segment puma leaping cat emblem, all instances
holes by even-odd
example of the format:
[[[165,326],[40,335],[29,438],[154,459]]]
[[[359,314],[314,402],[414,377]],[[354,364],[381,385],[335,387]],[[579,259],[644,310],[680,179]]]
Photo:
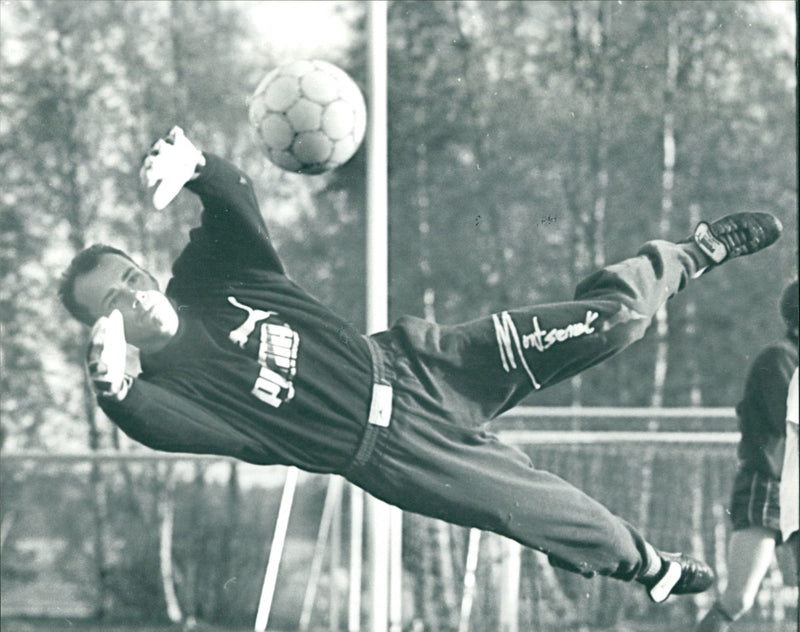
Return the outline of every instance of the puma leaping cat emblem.
[[[233,296],[229,296],[228,301],[234,306],[247,312],[247,319],[238,327],[233,330],[229,333],[229,339],[243,349],[245,344],[259,322],[277,314],[273,311],[266,311],[252,308],[237,301]]]

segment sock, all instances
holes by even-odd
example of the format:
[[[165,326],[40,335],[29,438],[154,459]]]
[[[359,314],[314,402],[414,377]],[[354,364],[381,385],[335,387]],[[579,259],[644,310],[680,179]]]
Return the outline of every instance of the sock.
[[[705,616],[697,625],[694,629],[694,632],[727,632],[733,620],[722,608],[718,602],[717,601]]]
[[[662,568],[662,560],[656,549],[652,545],[645,541],[645,546],[646,556],[645,565],[639,577],[640,581],[642,580],[646,581],[654,578],[658,575]]]
[[[678,244],[687,255],[691,258],[695,265],[695,272],[691,276],[693,279],[699,277],[713,262],[693,241],[689,241]]]

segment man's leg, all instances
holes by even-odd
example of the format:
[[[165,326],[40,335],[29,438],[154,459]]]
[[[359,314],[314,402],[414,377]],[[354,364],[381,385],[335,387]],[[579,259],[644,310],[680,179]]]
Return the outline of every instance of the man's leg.
[[[752,253],[769,245],[780,235],[780,225],[771,215],[743,214],[726,217],[711,224],[711,231],[703,232],[703,240],[678,243],[654,241],[644,245],[636,256],[605,268],[591,275],[579,284],[572,301],[507,310],[462,325],[440,326],[411,318],[401,319],[394,331],[403,349],[429,375],[443,409],[456,423],[477,422],[494,417],[515,405],[529,393],[566,379],[614,355],[642,337],[658,309],[693,278],[718,264],[711,255],[724,262],[723,254],[707,249],[714,230],[727,240],[728,258]]]
[[[586,494],[552,473],[537,469],[522,451],[500,441],[491,433],[426,419],[407,411],[406,399],[396,394],[392,421],[367,464],[348,474],[350,480],[378,498],[409,511],[460,525],[494,532],[546,553],[555,565],[584,575],[603,574],[625,580],[635,580],[648,566],[648,548],[637,530]]]
[[[391,334],[402,355],[409,355],[418,371],[430,376],[429,389],[435,389],[434,402],[440,404],[441,414],[457,423],[480,423],[510,409],[531,392],[555,384],[609,358],[643,336],[659,306],[683,287],[699,268],[683,247],[667,242],[652,242],[644,247],[639,255],[594,273],[578,286],[574,300],[506,310],[459,325],[440,325],[409,317],[399,319]]]
[[[752,527],[733,532],[729,545],[728,556],[728,584],[723,594],[697,626],[694,632],[724,632],[729,629],[730,625],[748,611],[753,605],[761,583],[773,558],[776,544],[774,531],[761,527]]]
[[[727,260],[756,252],[774,243],[782,230],[780,222],[771,215],[760,213],[743,213],[724,217],[710,224],[700,223],[691,238],[683,242],[652,241],[643,246],[636,257],[606,267],[583,280],[576,289],[574,303],[526,310],[511,310],[492,316],[504,370],[509,373],[522,370],[526,373],[534,389],[540,389],[570,377],[612,356],[642,337],[659,308],[692,280]]]
[[[584,574],[599,573],[622,579],[643,581],[656,602],[670,595],[707,589],[714,577],[707,565],[683,556],[651,555],[653,550],[635,530],[591,498],[551,474],[534,469],[529,460],[518,451],[468,427],[509,409],[532,390],[563,380],[615,354],[641,336],[659,307],[696,275],[729,257],[752,253],[774,242],[781,229],[776,219],[766,215],[765,228],[749,214],[744,220],[724,218],[710,226],[727,240],[716,260],[697,243],[650,242],[635,257],[597,272],[579,285],[574,301],[507,311],[458,326],[440,326],[413,318],[401,319],[391,331],[380,335],[400,377],[395,393],[393,422],[377,445],[375,459],[349,475],[352,481],[381,499],[409,510],[467,526],[494,531],[547,553],[555,564]],[[753,238],[744,227],[757,223]]]
[[[637,580],[644,584],[655,601],[666,599],[668,595],[706,590],[713,582],[713,574],[705,565],[687,558],[678,562],[652,547],[635,528],[583,492],[550,472],[537,469],[523,452],[498,440],[495,435],[426,416],[401,375],[395,397],[392,423],[381,436],[369,461],[347,474],[349,480],[380,499],[406,510],[461,525],[494,532],[546,553],[553,565],[588,576],[602,574],[626,581]],[[664,574],[658,571],[677,568],[678,576]],[[657,585],[662,588],[660,596],[652,589]],[[693,567],[684,574],[681,569],[685,566]]]
[[[545,388],[577,374],[616,354],[643,336],[657,310],[671,297],[683,288],[700,268],[684,247],[668,242],[650,242],[643,247],[637,256],[607,267],[589,276],[577,286],[572,302],[503,311],[492,316],[499,356],[504,371],[510,375],[524,373],[534,389]]]

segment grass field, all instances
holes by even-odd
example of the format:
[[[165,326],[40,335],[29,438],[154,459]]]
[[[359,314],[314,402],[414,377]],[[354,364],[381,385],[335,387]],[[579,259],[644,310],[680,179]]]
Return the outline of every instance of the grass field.
[[[247,632],[251,628],[224,628],[202,624],[190,629],[177,625],[172,626],[113,623],[99,623],[61,619],[10,619],[2,618],[0,622],[0,627],[3,632]],[[613,629],[584,627],[569,630],[565,629],[553,630],[522,630],[518,632],[593,632],[601,630],[605,632],[688,632],[683,625],[665,627],[664,625],[648,626],[621,623],[616,625]],[[798,624],[794,622],[760,624],[745,620],[731,632],[798,632]],[[292,630],[277,630],[269,628],[270,632],[296,632]],[[474,630],[471,632],[493,632],[484,630]],[[312,632],[322,632],[321,628]]]
[[[225,628],[203,624],[188,628],[181,625],[118,623],[105,623],[66,619],[17,619],[1,618],[0,623],[0,629],[5,632],[144,632],[244,632],[253,628]],[[270,627],[271,632],[293,632],[291,631],[273,631]]]

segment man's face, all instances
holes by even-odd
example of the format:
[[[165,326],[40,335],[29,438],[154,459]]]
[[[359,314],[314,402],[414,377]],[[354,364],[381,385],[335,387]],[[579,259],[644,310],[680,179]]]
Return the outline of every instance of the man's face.
[[[95,319],[110,313],[117,308],[123,317],[127,342],[145,351],[165,344],[177,331],[178,321],[177,312],[167,297],[159,291],[156,281],[148,273],[126,258],[114,253],[108,253],[101,256],[99,263],[94,269],[75,278],[74,295],[77,302],[86,307]]]

